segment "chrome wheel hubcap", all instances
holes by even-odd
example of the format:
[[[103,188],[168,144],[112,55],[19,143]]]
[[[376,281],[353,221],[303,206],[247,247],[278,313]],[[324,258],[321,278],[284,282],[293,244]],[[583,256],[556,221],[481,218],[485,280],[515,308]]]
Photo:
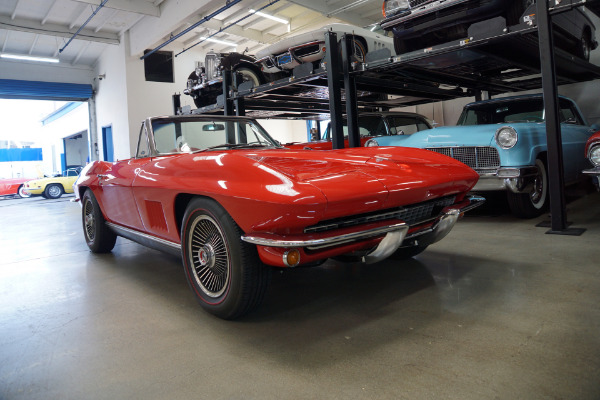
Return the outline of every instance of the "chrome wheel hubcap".
[[[224,235],[219,226],[212,218],[206,215],[202,215],[195,219],[191,226],[190,235],[188,239],[188,250],[192,257],[191,261],[194,271],[194,278],[196,282],[201,289],[207,296],[215,298],[221,296],[227,289],[229,282],[229,265],[230,261],[226,241],[225,243]]]
[[[60,193],[60,188],[56,186],[51,186],[48,191],[48,192],[51,197],[55,197],[59,195]]]
[[[84,221],[85,231],[88,241],[93,241],[95,237],[95,231],[94,233],[95,225],[95,219],[93,213],[93,206],[91,201],[86,201],[84,208]]]

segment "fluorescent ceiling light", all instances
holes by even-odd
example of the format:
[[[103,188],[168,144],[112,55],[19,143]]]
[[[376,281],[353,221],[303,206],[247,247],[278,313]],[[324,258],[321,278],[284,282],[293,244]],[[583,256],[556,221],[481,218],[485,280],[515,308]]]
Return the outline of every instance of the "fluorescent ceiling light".
[[[208,38],[203,36],[199,38],[201,39],[199,40],[203,40],[212,42],[216,43],[230,46],[235,47],[237,47],[237,44],[232,42],[225,41],[212,38]]]
[[[249,12],[253,14],[259,15],[259,16],[273,20],[283,24],[289,24],[289,21],[282,18],[277,17],[258,11],[253,10],[255,9],[249,9]]]
[[[55,58],[45,57],[39,57],[23,55],[19,55],[3,53],[1,55],[0,53],[0,58],[14,59],[19,60],[30,61],[41,62],[58,63],[59,59]]]

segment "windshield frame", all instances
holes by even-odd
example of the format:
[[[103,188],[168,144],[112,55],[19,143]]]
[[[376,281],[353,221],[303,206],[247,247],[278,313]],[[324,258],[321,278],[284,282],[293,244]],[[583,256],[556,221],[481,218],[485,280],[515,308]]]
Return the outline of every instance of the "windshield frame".
[[[230,143],[233,147],[228,149],[227,146],[211,146],[194,150],[184,150],[164,152],[157,149],[154,127],[159,123],[167,124],[172,123],[179,124],[199,122],[211,122],[225,125],[227,129],[237,129],[231,124],[243,124],[253,130],[254,135],[258,136],[268,144],[261,148],[282,148],[278,141],[272,138],[266,130],[253,118],[234,116],[217,116],[195,115],[178,115],[176,116],[166,116],[152,117],[145,120],[143,129],[141,129],[139,141],[146,141],[150,146],[152,156],[164,156],[182,154],[190,154],[207,151],[219,151],[240,149],[241,150],[251,148],[255,149],[258,147],[249,144],[246,146],[237,146],[237,139],[235,135],[227,136],[227,141],[233,139],[236,143]],[[141,138],[145,135],[146,139]]]

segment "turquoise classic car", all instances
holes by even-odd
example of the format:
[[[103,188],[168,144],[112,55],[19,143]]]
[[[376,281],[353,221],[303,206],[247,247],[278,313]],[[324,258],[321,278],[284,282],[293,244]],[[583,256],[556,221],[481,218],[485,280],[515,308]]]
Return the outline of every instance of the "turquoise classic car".
[[[547,144],[542,94],[501,98],[471,103],[465,106],[456,126],[421,131],[410,135],[387,136],[369,140],[364,146],[397,146],[423,148],[450,156],[472,167],[481,176],[473,191],[506,190],[510,207],[513,214],[521,218],[532,218],[542,214],[548,204]],[[599,126],[589,126],[574,101],[561,95],[559,99],[559,116],[561,123],[565,183],[577,182],[587,165],[584,153],[586,141]]]

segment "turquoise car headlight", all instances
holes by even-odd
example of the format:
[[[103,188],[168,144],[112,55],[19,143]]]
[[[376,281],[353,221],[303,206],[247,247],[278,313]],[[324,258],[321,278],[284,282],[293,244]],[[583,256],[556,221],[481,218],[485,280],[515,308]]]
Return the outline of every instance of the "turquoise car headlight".
[[[394,15],[400,11],[409,10],[410,6],[409,0],[385,0],[383,4],[383,14],[384,18]]]
[[[379,143],[374,139],[370,139],[366,141],[364,145],[366,147],[375,147],[379,146]]]
[[[495,138],[496,143],[503,149],[509,149],[515,146],[518,140],[518,135],[515,129],[509,126],[505,126],[500,128],[496,131]]]
[[[600,144],[595,144],[597,145],[592,146],[588,153],[588,158],[593,165],[596,166],[600,166]]]

